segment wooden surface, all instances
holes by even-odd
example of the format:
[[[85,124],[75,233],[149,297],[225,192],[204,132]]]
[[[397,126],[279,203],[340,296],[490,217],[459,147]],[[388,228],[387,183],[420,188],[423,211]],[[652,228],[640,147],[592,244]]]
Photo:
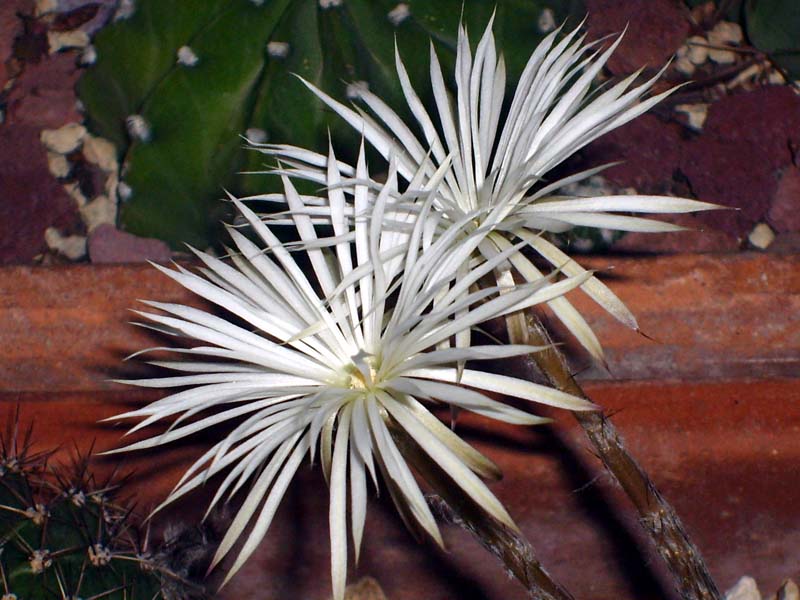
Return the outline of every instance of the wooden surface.
[[[764,590],[775,590],[783,577],[800,575],[800,256],[706,255],[640,259],[596,258],[589,261],[598,269],[614,264],[606,279],[638,317],[643,331],[655,341],[625,330],[579,293],[574,297],[607,349],[610,373],[589,365],[581,354],[572,357],[594,399],[612,412],[629,445],[683,517],[723,589],[729,587],[744,573],[755,575]],[[97,425],[96,420],[157,397],[154,393],[126,389],[107,380],[142,370],[136,362],[121,363],[125,355],[158,342],[151,334],[127,324],[137,298],[184,302],[191,297],[149,266],[77,266],[50,268],[15,267],[0,269],[0,407],[4,420],[19,403],[25,420],[35,419],[40,448],[66,442],[106,449],[118,444],[123,428],[114,424]],[[514,428],[466,416],[458,431],[501,465],[506,477],[492,488],[532,541],[545,565],[580,598],[670,598],[652,554],[639,552],[642,541],[624,501],[602,473],[569,415],[558,415],[550,428]],[[362,561],[356,573],[374,575],[391,599],[520,599],[525,597],[494,561],[465,533],[447,526],[448,554],[415,544],[383,498],[371,500]],[[263,548],[219,597],[325,600],[330,592],[327,526],[327,492],[318,469],[305,469],[288,493]],[[202,437],[159,453],[126,457],[126,468],[135,469],[142,507],[157,502],[210,440]],[[210,490],[205,490],[171,512],[170,519],[189,519],[201,510]],[[114,466],[107,460],[96,463],[101,472]]]

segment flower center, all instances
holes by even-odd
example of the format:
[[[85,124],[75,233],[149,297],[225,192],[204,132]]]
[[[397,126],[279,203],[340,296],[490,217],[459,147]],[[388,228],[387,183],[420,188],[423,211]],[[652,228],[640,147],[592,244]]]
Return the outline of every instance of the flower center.
[[[349,377],[347,384],[351,389],[362,390],[372,389],[376,384],[377,369],[376,368],[376,357],[361,350],[359,353],[351,357],[351,363],[344,369]]]
[[[363,374],[357,369],[353,369],[350,373],[350,387],[354,389],[367,389],[368,385],[367,381]]]

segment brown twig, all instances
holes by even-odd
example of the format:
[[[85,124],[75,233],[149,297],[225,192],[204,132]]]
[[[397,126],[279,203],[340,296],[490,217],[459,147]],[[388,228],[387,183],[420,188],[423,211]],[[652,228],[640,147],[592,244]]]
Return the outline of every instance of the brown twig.
[[[725,44],[715,44],[708,42],[700,42],[687,40],[686,45],[693,46],[716,50],[727,51],[738,54],[761,55],[761,51],[755,48],[748,46],[732,46]]]
[[[573,596],[552,578],[537,559],[533,548],[520,532],[512,530],[492,517],[479,505],[467,495],[460,492],[460,488],[452,479],[405,431],[390,420],[387,424],[394,439],[404,456],[433,489],[435,495],[428,500],[441,517],[470,531],[484,547],[501,560],[506,568],[525,588],[533,600],[573,600]]]
[[[639,512],[641,524],[652,539],[659,553],[672,574],[677,591],[685,600],[720,600],[720,594],[699,552],[691,541],[675,511],[659,492],[647,474],[625,448],[624,442],[607,416],[601,411],[572,413],[590,440],[603,463],[619,484]],[[506,322],[510,342],[538,345],[549,345],[549,349],[529,355],[523,363],[529,372],[536,369],[546,376],[552,386],[571,394],[586,398],[585,394],[568,369],[564,356],[553,343],[537,316],[529,311],[524,317],[514,315]]]
[[[676,99],[672,100],[671,104],[681,103],[683,94],[704,89],[733,78],[750,67],[763,61],[765,57],[761,55],[757,55],[720,71],[702,79],[687,82],[675,96]]]

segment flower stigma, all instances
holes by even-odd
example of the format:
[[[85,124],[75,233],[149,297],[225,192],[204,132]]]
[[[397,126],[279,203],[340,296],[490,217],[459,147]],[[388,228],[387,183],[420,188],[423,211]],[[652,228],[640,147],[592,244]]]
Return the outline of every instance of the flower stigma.
[[[345,367],[345,371],[349,378],[347,382],[347,387],[356,390],[375,390],[377,382],[377,358],[373,355],[361,349],[358,353],[351,357],[351,363]]]

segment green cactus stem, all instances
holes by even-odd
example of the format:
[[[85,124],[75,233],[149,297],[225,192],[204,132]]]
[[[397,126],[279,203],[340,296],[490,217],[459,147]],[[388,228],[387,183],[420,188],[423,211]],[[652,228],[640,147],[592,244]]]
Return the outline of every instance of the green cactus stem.
[[[299,75],[345,101],[347,82],[363,81],[394,106],[403,104],[394,72],[394,39],[403,53],[410,75],[416,81],[426,80],[428,40],[434,41],[445,64],[454,60],[456,26],[462,14],[468,26],[478,31],[497,7],[496,36],[507,41],[505,51],[509,66],[509,81],[512,85],[530,48],[542,37],[545,29],[583,11],[576,0],[406,0],[270,0],[208,0],[198,3],[139,0],[127,3],[125,15],[102,30],[93,42],[96,57],[77,87],[93,132],[113,141],[118,149],[125,200],[120,207],[121,226],[134,233],[164,239],[178,249],[184,241],[203,248],[217,241],[224,186],[237,194],[269,192],[275,178],[236,177],[236,170],[263,170],[262,156],[244,151],[242,137],[247,131],[269,140],[325,150],[329,126],[335,139],[356,149],[354,134],[336,120],[331,118],[292,74]]]

